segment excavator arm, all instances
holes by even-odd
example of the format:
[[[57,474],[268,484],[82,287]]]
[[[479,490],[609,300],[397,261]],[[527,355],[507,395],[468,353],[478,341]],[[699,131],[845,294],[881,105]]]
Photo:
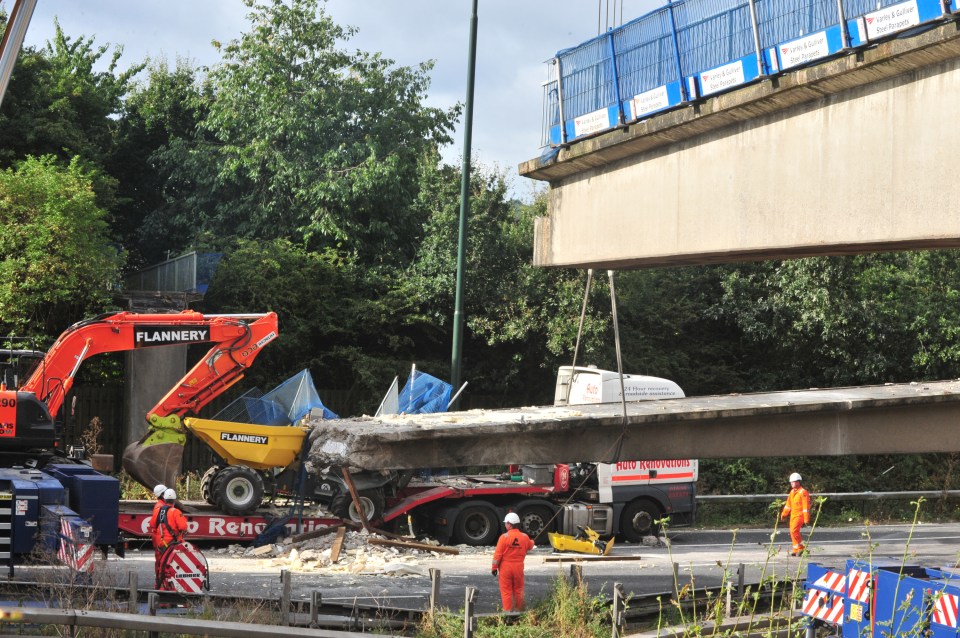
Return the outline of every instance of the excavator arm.
[[[146,436],[128,446],[123,457],[124,468],[139,482],[149,487],[161,482],[172,486],[180,469],[185,439],[180,420],[183,415],[196,412],[239,380],[263,348],[277,337],[278,326],[276,313],[225,315],[206,315],[193,311],[171,314],[143,314],[124,312],[103,315],[74,324],[61,335],[32,374],[16,393],[0,391],[8,399],[36,396],[55,419],[83,361],[97,354],[161,346],[213,342],[212,348],[146,416],[150,427]],[[0,438],[16,439],[16,418],[2,419],[5,426]]]
[[[222,339],[212,339],[216,344],[147,415],[149,429],[143,437],[127,446],[122,459],[123,467],[133,478],[150,489],[157,484],[174,485],[180,471],[186,437],[181,418],[186,414],[195,413],[242,378],[245,371],[265,346],[277,337],[277,316],[269,312],[249,324],[235,316],[221,316],[217,318],[232,322],[233,331],[222,333]],[[242,327],[243,333],[236,334],[237,327]],[[211,327],[212,332],[219,331]]]

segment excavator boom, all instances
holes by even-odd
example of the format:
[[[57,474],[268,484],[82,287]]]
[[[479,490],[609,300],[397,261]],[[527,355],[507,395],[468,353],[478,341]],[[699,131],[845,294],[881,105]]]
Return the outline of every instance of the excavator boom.
[[[55,419],[83,361],[99,353],[135,350],[139,348],[212,342],[214,347],[146,415],[150,428],[146,436],[128,446],[123,455],[123,466],[137,481],[149,487],[161,482],[168,485],[174,484],[181,464],[185,439],[180,419],[186,414],[195,413],[238,381],[263,348],[277,337],[278,326],[276,313],[225,315],[206,315],[193,311],[168,314],[144,314],[124,312],[103,315],[74,324],[60,336],[17,394],[30,393],[42,401],[50,415]],[[11,429],[7,427],[0,437],[16,438],[16,420]]]

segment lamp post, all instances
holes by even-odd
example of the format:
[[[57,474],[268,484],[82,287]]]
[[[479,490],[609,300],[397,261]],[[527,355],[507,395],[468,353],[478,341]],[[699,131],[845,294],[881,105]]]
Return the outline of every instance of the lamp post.
[[[463,303],[465,272],[465,256],[470,205],[469,199],[470,189],[472,126],[473,114],[478,14],[478,0],[473,0],[471,18],[468,63],[468,75],[464,127],[464,144],[462,160],[461,194],[457,256],[457,264],[451,371],[451,384],[455,392],[461,386],[461,370],[464,318]],[[450,408],[455,410],[460,406],[458,397]]]

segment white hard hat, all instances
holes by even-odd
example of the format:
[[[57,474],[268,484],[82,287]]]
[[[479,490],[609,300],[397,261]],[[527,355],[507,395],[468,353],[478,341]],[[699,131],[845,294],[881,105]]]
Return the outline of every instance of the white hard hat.
[[[164,500],[175,500],[177,497],[175,490],[171,488],[168,488],[164,491],[163,496]]]
[[[795,472],[790,475],[789,480],[790,482],[799,481],[797,482],[802,481],[802,476],[798,473]]]
[[[507,513],[504,519],[504,523],[509,523],[513,525],[518,525],[520,522],[519,516],[515,512]]]
[[[163,493],[168,489],[164,484],[159,484],[154,487],[153,492],[156,498],[160,498]]]

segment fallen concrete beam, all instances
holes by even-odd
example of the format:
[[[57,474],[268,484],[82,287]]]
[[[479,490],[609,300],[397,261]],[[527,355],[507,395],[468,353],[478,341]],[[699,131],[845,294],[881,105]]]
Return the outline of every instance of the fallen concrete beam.
[[[793,456],[833,456],[853,454],[960,452],[960,380],[700,397],[628,403],[626,417],[620,404],[526,408],[419,415],[398,415],[332,420],[311,419],[311,460],[321,464],[347,465],[370,470],[460,466],[632,460]]]

